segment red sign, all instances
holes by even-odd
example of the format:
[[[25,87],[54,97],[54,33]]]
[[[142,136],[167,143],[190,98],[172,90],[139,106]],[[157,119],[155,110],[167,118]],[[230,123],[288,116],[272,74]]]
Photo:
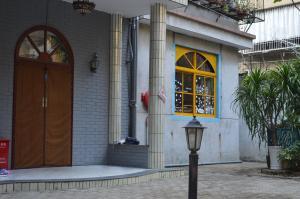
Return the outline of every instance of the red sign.
[[[0,169],[8,169],[8,162],[9,146],[9,140],[3,140],[5,139],[1,140],[0,141]]]

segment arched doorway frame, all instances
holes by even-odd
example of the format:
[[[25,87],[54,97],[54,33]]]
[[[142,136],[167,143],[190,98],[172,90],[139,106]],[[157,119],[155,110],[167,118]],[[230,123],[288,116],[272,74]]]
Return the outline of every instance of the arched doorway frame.
[[[19,63],[23,61],[28,62],[32,62],[44,64],[52,64],[64,66],[70,66],[72,75],[71,82],[71,87],[72,85],[71,92],[71,131],[70,158],[71,156],[70,166],[72,165],[73,157],[72,151],[73,147],[73,109],[74,87],[74,57],[72,49],[68,41],[64,35],[59,31],[57,29],[50,26],[40,25],[36,25],[24,31],[19,37],[15,46],[14,57],[14,78],[13,83],[14,81],[13,90],[13,107],[12,130],[12,134],[11,157],[11,166],[14,170],[15,166],[15,128],[16,106],[16,94],[15,90],[16,86],[16,67]],[[44,31],[44,40],[46,40],[46,36],[47,32],[50,32],[57,36],[68,53],[68,63],[56,63],[51,61],[51,60],[40,57],[36,59],[21,57],[19,55],[20,48],[22,43],[29,35],[31,33],[36,31]],[[47,45],[45,41],[44,46],[44,51],[46,51]],[[56,48],[52,51],[57,50]]]

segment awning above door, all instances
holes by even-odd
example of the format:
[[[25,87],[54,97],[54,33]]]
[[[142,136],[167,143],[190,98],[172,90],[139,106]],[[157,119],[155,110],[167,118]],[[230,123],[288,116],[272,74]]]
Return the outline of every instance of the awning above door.
[[[187,5],[188,0],[90,0],[93,1],[96,5],[96,10],[97,10],[109,13],[120,14],[124,16],[125,17],[132,17],[149,14],[151,5],[157,2],[159,2],[164,3],[167,7],[168,10],[170,10],[178,8]],[[72,3],[74,1],[72,0],[62,0]]]

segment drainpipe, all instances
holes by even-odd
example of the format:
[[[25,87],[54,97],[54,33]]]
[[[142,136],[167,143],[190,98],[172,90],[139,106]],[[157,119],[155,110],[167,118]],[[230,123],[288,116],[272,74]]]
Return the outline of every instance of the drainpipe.
[[[129,135],[129,137],[136,137],[136,91],[137,85],[136,81],[137,73],[137,47],[138,27],[138,17],[136,17],[131,19],[131,24],[130,29],[131,27],[131,31],[130,39],[132,43],[132,57],[130,71],[130,98],[129,102],[130,114]]]

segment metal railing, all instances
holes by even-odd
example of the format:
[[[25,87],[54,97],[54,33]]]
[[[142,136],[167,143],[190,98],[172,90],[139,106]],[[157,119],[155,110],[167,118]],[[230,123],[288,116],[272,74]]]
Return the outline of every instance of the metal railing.
[[[300,55],[300,37],[293,37],[293,38],[278,40],[268,41],[264,42],[256,43],[252,49],[241,50],[240,53],[244,54],[242,55],[262,53],[267,53],[271,51],[290,50],[294,51],[297,55]]]
[[[189,0],[189,3],[205,8],[209,10],[218,13],[221,17],[221,15],[226,16],[233,19],[234,20],[238,21],[240,25],[245,24],[243,25],[250,24],[251,24],[264,21],[264,14],[259,17],[255,14],[258,9],[261,14],[264,9],[264,0]],[[245,28],[248,29],[250,28]]]

